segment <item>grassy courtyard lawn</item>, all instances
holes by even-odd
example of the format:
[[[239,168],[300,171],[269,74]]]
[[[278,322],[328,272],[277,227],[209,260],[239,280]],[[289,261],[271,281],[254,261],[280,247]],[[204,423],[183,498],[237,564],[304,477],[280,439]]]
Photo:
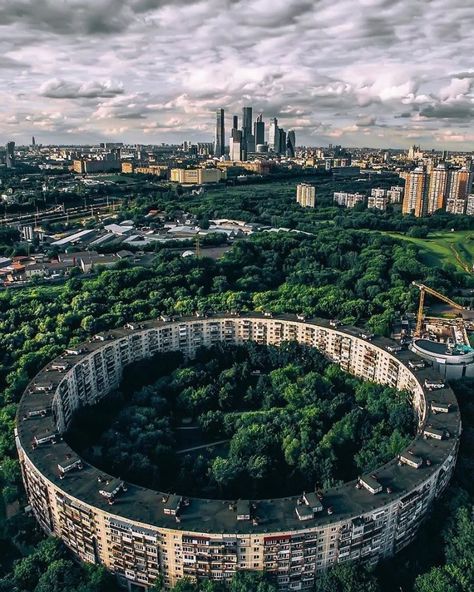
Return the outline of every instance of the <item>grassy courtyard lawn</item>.
[[[401,233],[391,232],[386,232],[389,236],[413,243],[419,247],[426,264],[437,266],[448,263],[453,265],[459,269],[468,273],[472,273],[474,261],[474,231],[459,231],[453,232],[445,231],[443,232],[430,233],[427,238],[414,238]]]

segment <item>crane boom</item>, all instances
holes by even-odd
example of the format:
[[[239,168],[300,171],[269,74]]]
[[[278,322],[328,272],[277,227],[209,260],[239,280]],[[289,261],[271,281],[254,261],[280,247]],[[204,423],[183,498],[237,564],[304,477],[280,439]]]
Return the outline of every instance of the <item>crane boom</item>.
[[[420,296],[415,334],[416,338],[420,336],[422,331],[423,318],[423,314],[425,295],[427,293],[435,297],[444,302],[457,309],[464,310],[464,307],[460,305],[446,296],[427,286],[423,284],[413,281],[412,284],[417,287],[420,291]]]
[[[463,310],[465,308],[448,297],[425,285],[415,282],[412,283],[421,290],[419,291],[424,291],[434,296],[450,305],[454,308]]]

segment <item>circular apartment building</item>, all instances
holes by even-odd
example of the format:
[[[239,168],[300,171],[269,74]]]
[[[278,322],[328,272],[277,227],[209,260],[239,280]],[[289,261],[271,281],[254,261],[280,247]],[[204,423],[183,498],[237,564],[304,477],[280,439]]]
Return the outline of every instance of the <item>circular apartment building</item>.
[[[312,587],[317,574],[335,563],[356,560],[372,564],[397,552],[411,542],[434,500],[446,488],[455,464],[461,427],[459,410],[453,392],[423,359],[392,341],[363,333],[356,329],[325,320],[251,313],[239,315],[221,314],[135,323],[94,337],[91,341],[68,351],[45,367],[29,385],[19,405],[16,438],[24,482],[33,513],[46,533],[59,537],[81,561],[104,564],[128,590],[147,590],[160,575],[168,587],[182,577],[222,579],[231,577],[236,570],[264,570],[273,573],[282,590],[304,590]],[[158,492],[124,482],[116,475],[108,475],[83,461],[62,438],[77,408],[94,404],[119,386],[126,365],[161,352],[180,350],[190,358],[198,348],[222,342],[236,344],[251,340],[269,346],[292,340],[313,347],[357,377],[411,392],[418,423],[417,435],[401,456],[356,480],[323,492],[307,491],[291,497],[260,500],[212,500],[186,497],[186,492],[174,493]]]

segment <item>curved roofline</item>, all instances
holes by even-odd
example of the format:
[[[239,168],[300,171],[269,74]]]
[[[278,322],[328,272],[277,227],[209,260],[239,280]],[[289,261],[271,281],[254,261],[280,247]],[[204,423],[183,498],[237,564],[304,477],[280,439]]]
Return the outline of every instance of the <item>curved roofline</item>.
[[[272,315],[251,312],[239,314],[219,313],[210,315],[157,320],[127,324],[124,328],[109,331],[65,352],[47,365],[30,382],[19,404],[17,416],[17,429],[18,443],[33,466],[50,482],[80,503],[99,508],[118,519],[124,518],[155,527],[182,529],[187,531],[249,533],[300,530],[368,512],[384,506],[404,496],[427,480],[456,452],[461,427],[459,410],[453,391],[441,382],[440,376],[429,367],[415,367],[422,360],[412,352],[400,349],[397,343],[386,338],[367,335],[355,327],[333,325],[332,321],[321,319],[305,319],[291,315]],[[131,484],[124,493],[119,495],[112,511],[106,498],[100,494],[97,479],[101,476],[110,481],[118,479],[87,463],[82,470],[64,474],[61,480],[57,466],[68,454],[71,458],[78,455],[61,439],[54,446],[47,442],[32,449],[31,442],[64,433],[65,429],[58,428],[52,413],[26,421],[24,417],[51,406],[60,386],[85,359],[122,339],[146,333],[151,329],[192,325],[204,320],[268,321],[288,323],[301,328],[317,327],[368,345],[370,350],[378,351],[399,363],[412,378],[423,398],[423,413],[419,418],[418,433],[404,452],[430,461],[417,470],[401,464],[395,458],[370,473],[381,483],[383,491],[375,495],[355,487],[357,480],[350,481],[322,492],[324,509],[332,508],[331,512],[318,512],[310,523],[294,515],[302,494],[277,498],[244,500],[250,504],[256,503],[264,518],[256,523],[231,519],[232,514],[228,506],[233,500],[190,497],[182,513],[182,522],[177,524],[175,514],[165,514],[169,498],[175,494],[157,491]],[[434,430],[450,432],[451,438],[440,440],[424,437],[423,430],[428,427]],[[447,404],[451,410],[441,419],[431,408],[432,402],[440,400]]]

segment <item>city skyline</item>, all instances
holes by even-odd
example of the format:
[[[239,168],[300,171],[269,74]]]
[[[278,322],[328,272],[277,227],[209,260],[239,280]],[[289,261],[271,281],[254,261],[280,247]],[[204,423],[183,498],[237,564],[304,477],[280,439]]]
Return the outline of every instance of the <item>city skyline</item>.
[[[473,86],[474,74],[470,61],[474,8],[456,0],[447,5],[441,1],[389,2],[382,0],[359,0],[357,10],[350,3],[267,0],[220,2],[213,0],[186,3],[169,0],[98,0],[94,2],[22,0],[14,3],[0,2],[0,143],[28,144],[33,134],[42,143],[84,143],[116,140],[149,144],[182,140],[213,141],[217,108],[241,115],[243,106],[252,105],[254,115],[263,112],[266,126],[274,116],[285,130],[295,129],[299,144],[318,146],[330,143],[357,146],[407,148],[413,143],[438,149],[469,150],[474,138],[469,126],[474,110]]]

